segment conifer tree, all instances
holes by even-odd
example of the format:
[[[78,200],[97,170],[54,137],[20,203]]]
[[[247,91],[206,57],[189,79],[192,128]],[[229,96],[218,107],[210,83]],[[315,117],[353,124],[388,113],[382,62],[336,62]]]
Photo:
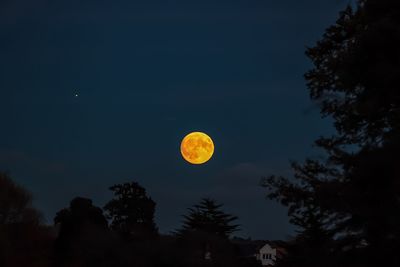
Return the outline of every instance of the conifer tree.
[[[221,210],[222,204],[217,204],[213,199],[203,198],[201,202],[188,209],[189,210],[189,214],[183,216],[184,218],[182,229],[177,232],[183,234],[186,232],[195,231],[199,231],[204,232],[226,238],[232,233],[238,230],[239,225],[231,223],[237,219],[237,217],[226,213]]]

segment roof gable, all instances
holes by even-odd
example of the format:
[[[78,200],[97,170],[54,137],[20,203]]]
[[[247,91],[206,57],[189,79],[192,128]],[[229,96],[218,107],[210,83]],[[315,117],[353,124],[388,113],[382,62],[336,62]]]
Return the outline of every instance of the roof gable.
[[[261,252],[268,252],[277,251],[271,247],[268,243],[267,243],[258,250]]]

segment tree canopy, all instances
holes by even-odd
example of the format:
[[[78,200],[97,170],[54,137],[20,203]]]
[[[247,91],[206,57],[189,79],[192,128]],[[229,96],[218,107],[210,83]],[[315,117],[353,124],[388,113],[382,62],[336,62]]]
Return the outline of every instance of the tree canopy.
[[[48,227],[41,225],[42,219],[41,213],[32,206],[32,196],[25,188],[15,183],[6,172],[0,172],[0,266],[8,267],[11,266],[30,266],[34,267],[39,266],[49,266],[50,258],[50,249],[52,245],[52,237],[50,229]]]
[[[72,266],[78,262],[85,262],[85,266],[105,266],[100,264],[102,258],[106,247],[105,243],[108,231],[108,224],[101,208],[94,206],[91,199],[80,197],[76,197],[70,202],[70,206],[59,211],[54,218],[54,224],[59,228],[58,235],[55,241],[55,258],[57,266]]]
[[[154,216],[156,204],[151,198],[147,196],[145,189],[136,182],[131,183],[117,184],[109,188],[114,194],[114,198],[107,203],[104,208],[107,218],[111,220],[111,225],[112,229],[116,230],[128,237],[134,237],[139,238],[152,236],[156,236],[158,232],[156,225],[154,221]]]
[[[30,193],[21,186],[13,182],[7,173],[0,172],[0,225],[8,224],[23,223],[31,223],[38,224],[41,219],[41,214],[37,210],[32,207],[32,197]]]
[[[379,265],[381,259],[385,258],[393,267],[400,264],[395,248],[400,246],[400,184],[398,166],[399,158],[395,153],[400,147],[400,92],[399,88],[400,66],[400,2],[391,0],[367,0],[358,2],[356,8],[349,6],[341,13],[336,23],[327,29],[322,39],[313,47],[308,49],[306,53],[315,66],[305,74],[312,99],[320,105],[322,115],[333,117],[336,133],[332,136],[318,138],[315,145],[326,152],[325,159],[306,159],[304,163],[293,163],[294,179],[285,177],[272,176],[265,179],[262,184],[269,190],[268,197],[279,201],[288,207],[292,222],[300,227],[303,233],[312,233],[307,237],[315,236],[305,221],[315,218],[313,226],[319,225],[320,230],[331,233],[331,252],[339,253],[345,259],[368,265]],[[358,257],[350,257],[344,255],[362,255]]]

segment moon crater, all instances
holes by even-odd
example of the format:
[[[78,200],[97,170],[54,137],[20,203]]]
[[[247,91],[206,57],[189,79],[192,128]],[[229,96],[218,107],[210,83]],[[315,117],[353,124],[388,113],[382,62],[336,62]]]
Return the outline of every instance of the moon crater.
[[[202,164],[208,161],[212,156],[214,152],[214,144],[211,138],[206,134],[202,132],[192,132],[184,137],[181,144],[181,153],[184,159],[190,163],[195,164]]]

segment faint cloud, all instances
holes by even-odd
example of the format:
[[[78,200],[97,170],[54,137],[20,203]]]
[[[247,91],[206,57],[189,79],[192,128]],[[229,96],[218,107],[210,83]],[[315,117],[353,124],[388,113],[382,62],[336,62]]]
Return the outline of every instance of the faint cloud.
[[[289,168],[283,169],[274,168],[261,163],[249,162],[243,162],[225,169],[216,175],[214,179],[214,185],[209,193],[212,195],[218,196],[218,198],[224,198],[231,203],[241,199],[265,199],[265,189],[260,186],[260,182],[263,177],[274,174],[287,175],[291,172]]]
[[[10,150],[12,151],[0,151],[0,168],[4,170],[11,171],[21,169],[25,170],[32,173],[49,174],[58,174],[65,173],[68,167],[63,163],[55,161],[44,159],[30,155],[24,152],[20,151]]]
[[[266,189],[260,186],[260,182],[263,177],[273,174],[280,175],[290,175],[291,170],[287,168],[272,167],[266,163],[256,162],[242,162],[227,168],[216,175],[215,179],[215,183],[208,193],[210,197],[215,199],[219,202],[224,204],[226,211],[239,217],[238,222],[241,226],[242,230],[236,234],[245,237],[252,237],[268,239],[272,239],[281,238],[292,232],[293,227],[289,223],[286,208],[276,202],[266,199]]]

